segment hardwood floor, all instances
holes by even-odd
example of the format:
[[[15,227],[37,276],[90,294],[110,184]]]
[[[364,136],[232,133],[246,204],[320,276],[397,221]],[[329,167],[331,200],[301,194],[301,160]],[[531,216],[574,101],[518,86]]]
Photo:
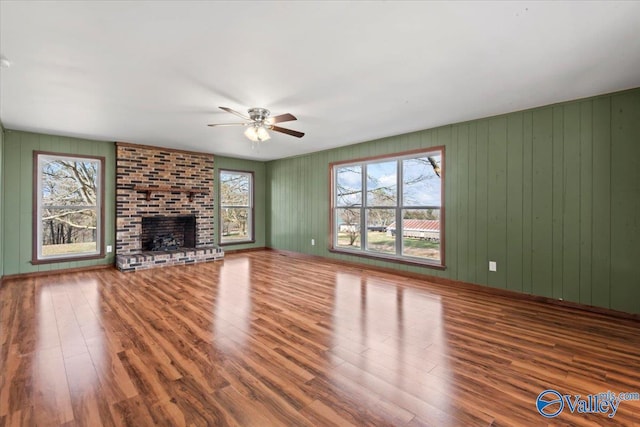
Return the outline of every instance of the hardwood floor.
[[[184,425],[296,426],[327,425],[462,426],[485,425],[640,425],[640,400],[621,402],[613,419],[604,414],[572,414],[567,406],[557,418],[545,419],[536,410],[536,398],[545,389],[581,396],[603,392],[640,392],[640,323],[571,309],[523,301],[357,268],[310,260],[292,258],[270,251],[229,254],[224,261],[131,273],[107,270],[7,281],[0,288],[1,375],[0,390],[0,425],[15,426]]]

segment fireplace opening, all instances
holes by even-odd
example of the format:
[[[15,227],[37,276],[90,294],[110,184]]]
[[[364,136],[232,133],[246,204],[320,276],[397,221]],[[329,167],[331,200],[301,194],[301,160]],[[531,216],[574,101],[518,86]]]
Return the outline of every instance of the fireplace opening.
[[[186,216],[164,216],[142,217],[142,234],[141,238],[143,251],[162,251],[173,250],[181,248],[195,248],[196,244],[196,219],[195,215],[190,215]]]

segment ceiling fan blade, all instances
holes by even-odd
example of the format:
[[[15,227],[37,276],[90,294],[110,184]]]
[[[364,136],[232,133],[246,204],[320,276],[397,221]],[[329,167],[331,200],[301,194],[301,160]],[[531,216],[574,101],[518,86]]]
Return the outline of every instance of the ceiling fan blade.
[[[221,123],[219,124],[208,124],[207,126],[213,127],[226,126],[245,126],[251,123]]]
[[[229,113],[233,114],[246,120],[251,120],[250,117],[247,116],[230,108],[226,107],[218,107],[221,109]]]
[[[287,134],[296,137],[300,138],[304,136],[305,134],[301,132],[272,125],[268,128],[271,129],[271,130]]]
[[[286,114],[282,114],[277,116],[271,117],[266,119],[265,122],[269,124],[273,124],[283,122],[292,121],[297,120],[297,118],[291,114],[287,113]]]

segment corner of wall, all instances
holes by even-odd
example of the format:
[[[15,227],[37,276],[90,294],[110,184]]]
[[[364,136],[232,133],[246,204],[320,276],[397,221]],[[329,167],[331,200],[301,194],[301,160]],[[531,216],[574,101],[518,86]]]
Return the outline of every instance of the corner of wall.
[[[4,241],[3,241],[5,233],[4,232],[4,217],[3,213],[4,207],[4,170],[3,166],[4,158],[4,127],[0,121],[0,284],[4,275]]]

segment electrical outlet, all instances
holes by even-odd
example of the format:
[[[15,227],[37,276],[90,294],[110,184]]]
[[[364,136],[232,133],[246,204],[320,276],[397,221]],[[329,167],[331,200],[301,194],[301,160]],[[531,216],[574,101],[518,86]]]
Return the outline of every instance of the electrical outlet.
[[[315,246],[315,239],[311,239],[311,245],[314,246]]]
[[[113,249],[112,245],[107,245],[106,249],[107,253],[111,253],[113,250]]]
[[[497,270],[497,262],[493,261],[489,261],[489,271],[494,272],[498,271]]]

